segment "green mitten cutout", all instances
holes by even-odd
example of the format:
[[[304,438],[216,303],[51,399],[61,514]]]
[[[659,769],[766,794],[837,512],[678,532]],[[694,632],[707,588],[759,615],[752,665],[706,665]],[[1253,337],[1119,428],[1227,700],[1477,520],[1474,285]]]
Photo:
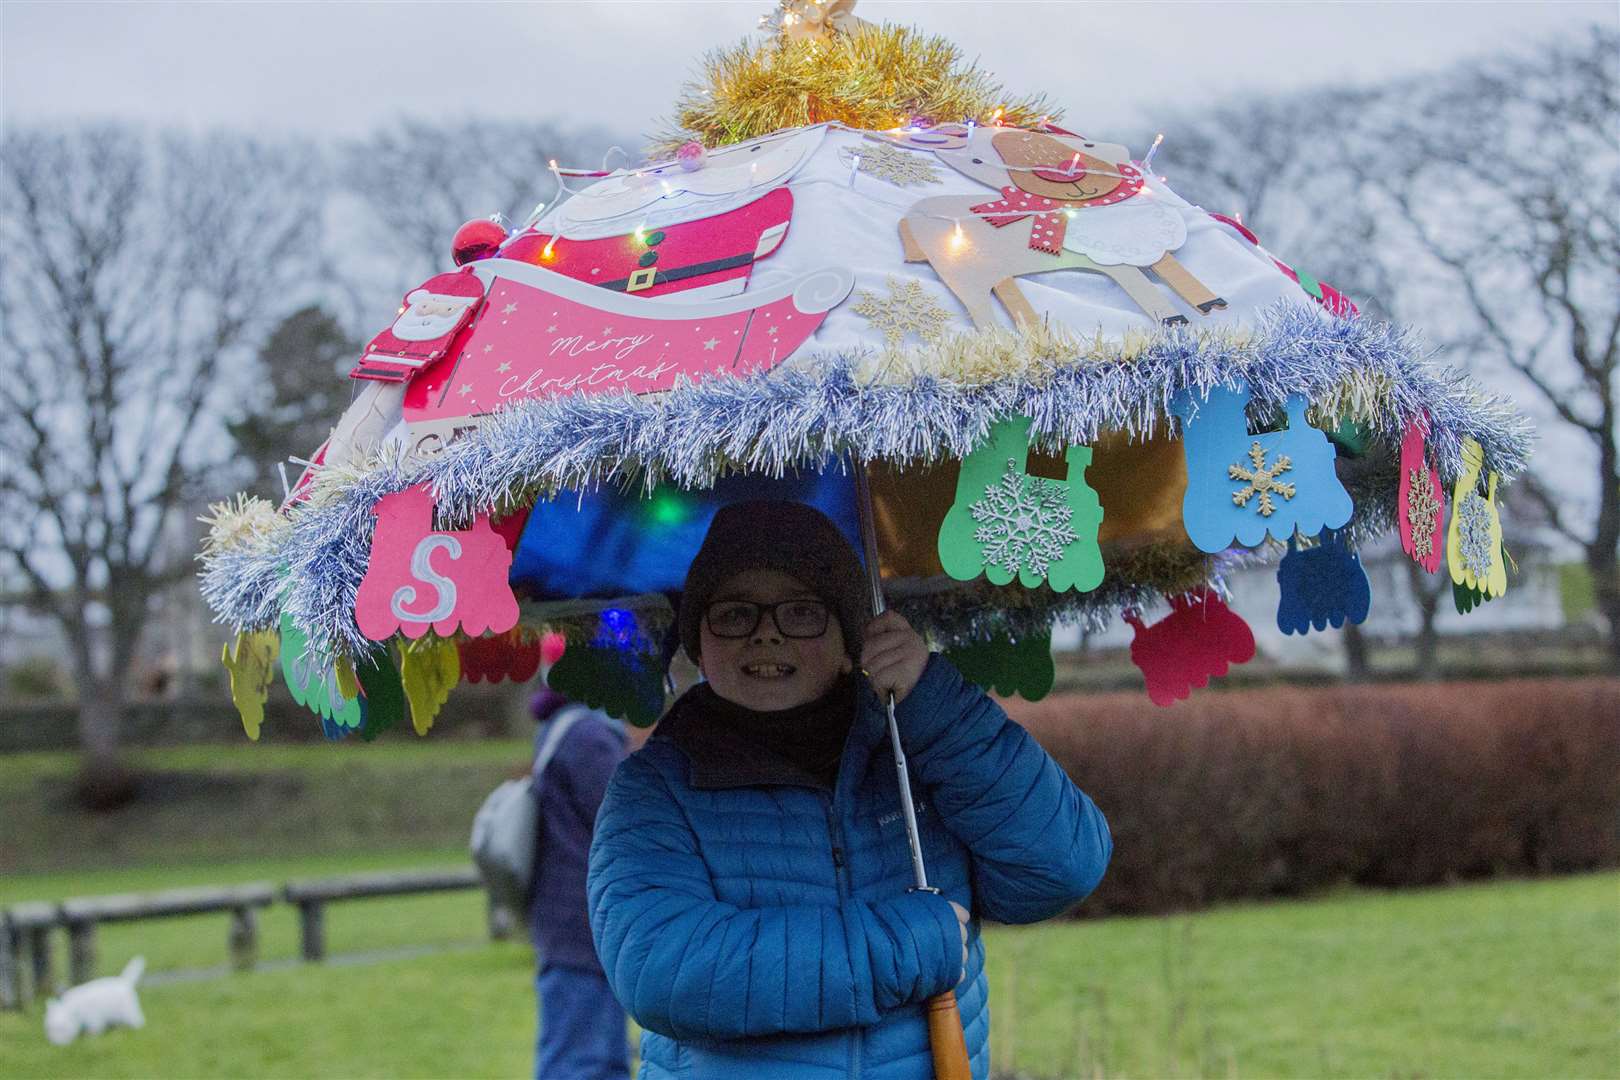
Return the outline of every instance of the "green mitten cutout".
[[[1018,695],[1029,701],[1038,701],[1051,691],[1055,680],[1055,666],[1051,650],[1051,634],[1027,635],[1016,643],[1003,635],[997,635],[987,642],[978,642],[946,650],[944,655],[961,673],[965,679],[1003,696]]]
[[[310,650],[307,637],[295,624],[290,614],[283,613],[280,622],[281,645],[280,658],[285,681],[295,702],[329,721],[339,729],[356,729],[362,723],[362,711],[357,697],[347,697],[339,690],[337,677],[331,660]]]
[[[354,663],[354,669],[365,699],[366,710],[360,732],[363,740],[370,741],[402,719],[405,711],[405,700],[402,682],[389,650],[380,646]]]
[[[546,677],[547,686],[573,701],[581,702],[639,727],[648,727],[660,717],[664,704],[664,666],[659,655],[592,643],[570,643],[560,659],[551,667]]]

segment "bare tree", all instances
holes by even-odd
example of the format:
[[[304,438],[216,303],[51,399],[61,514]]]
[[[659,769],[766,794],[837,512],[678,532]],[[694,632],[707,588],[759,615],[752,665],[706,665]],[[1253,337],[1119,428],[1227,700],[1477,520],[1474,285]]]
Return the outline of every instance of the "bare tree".
[[[187,561],[163,558],[164,524],[197,498],[227,485],[235,448],[223,429],[253,378],[251,348],[308,287],[320,169],[308,149],[226,136],[149,138],[125,128],[8,133],[0,147],[0,335],[6,373],[0,384],[0,434],[9,466],[0,477],[0,568],[63,632],[78,693],[78,727],[88,799],[118,799],[130,790],[118,758],[128,672],[155,592],[190,571]]]
[[[1392,244],[1421,254],[1413,273],[1428,277],[1434,313],[1426,324],[1453,350],[1498,363],[1520,377],[1531,402],[1552,426],[1542,452],[1563,460],[1544,462],[1526,484],[1553,529],[1583,551],[1598,605],[1607,622],[1611,669],[1620,674],[1620,458],[1617,372],[1620,368],[1620,201],[1620,33],[1595,27],[1585,39],[1549,41],[1527,53],[1479,62],[1419,88],[1402,110],[1391,110],[1371,134],[1389,149],[1365,175]]]
[[[1238,97],[1201,110],[1167,109],[1166,140],[1156,162],[1179,192],[1213,212],[1238,216],[1278,256],[1353,295],[1364,310],[1391,284],[1380,262],[1367,259],[1365,227],[1352,213],[1359,178],[1331,149],[1342,130],[1342,116],[1359,114],[1380,96],[1375,89],[1311,90],[1280,97]]]
[[[431,273],[450,268],[450,242],[456,227],[468,220],[500,213],[520,225],[540,201],[555,201],[559,189],[548,164],[554,160],[564,167],[596,167],[603,164],[613,138],[566,131],[546,122],[530,124],[470,119],[452,124],[429,124],[404,120],[346,148],[343,173],[347,186],[375,220],[370,239],[381,249],[404,257],[388,288],[414,283]],[[615,155],[606,164],[626,165],[628,158]]]
[[[1468,61],[1444,73],[1345,93],[1313,92],[1278,101],[1237,100],[1173,120],[1160,162],[1182,189],[1214,210],[1240,210],[1272,251],[1352,294],[1367,314],[1419,325],[1452,361],[1523,379],[1523,401],[1554,429],[1521,487],[1539,506],[1525,523],[1544,524],[1580,547],[1607,622],[1613,665],[1620,671],[1620,456],[1616,449],[1617,338],[1620,326],[1620,162],[1616,137],[1618,33],[1594,29],[1586,39],[1547,43],[1519,55]],[[1443,600],[1444,589],[1415,588],[1421,665],[1434,657],[1434,617]]]

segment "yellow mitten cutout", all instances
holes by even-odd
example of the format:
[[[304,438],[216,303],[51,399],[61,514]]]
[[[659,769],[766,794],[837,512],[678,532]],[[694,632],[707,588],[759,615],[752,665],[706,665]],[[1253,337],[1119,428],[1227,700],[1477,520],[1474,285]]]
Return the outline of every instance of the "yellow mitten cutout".
[[[410,710],[413,727],[419,736],[428,733],[438,712],[461,677],[459,652],[454,641],[427,635],[416,642],[401,644],[399,656],[401,679]]]
[[[334,659],[333,667],[336,685],[339,692],[344,699],[352,700],[360,695],[360,689],[357,677],[351,660],[345,656],[339,656]]]
[[[1500,514],[1495,501],[1498,475],[1494,470],[1488,473],[1486,494],[1482,496],[1477,489],[1484,463],[1483,450],[1473,437],[1465,437],[1462,446],[1463,469],[1455,485],[1447,539],[1447,561],[1453,582],[1495,598],[1505,594],[1507,582]]]
[[[279,636],[271,631],[239,632],[234,645],[228,643],[223,646],[222,661],[229,674],[231,698],[240,715],[244,730],[250,740],[258,741],[264,716],[264,708],[274,667],[279,657]]]

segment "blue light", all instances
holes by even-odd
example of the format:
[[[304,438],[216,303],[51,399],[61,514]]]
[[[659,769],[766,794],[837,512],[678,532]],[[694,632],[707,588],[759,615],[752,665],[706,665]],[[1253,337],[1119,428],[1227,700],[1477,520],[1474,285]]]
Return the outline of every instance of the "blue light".
[[[641,644],[638,624],[635,616],[632,612],[622,609],[605,609],[600,613],[601,632],[593,644],[627,650]]]

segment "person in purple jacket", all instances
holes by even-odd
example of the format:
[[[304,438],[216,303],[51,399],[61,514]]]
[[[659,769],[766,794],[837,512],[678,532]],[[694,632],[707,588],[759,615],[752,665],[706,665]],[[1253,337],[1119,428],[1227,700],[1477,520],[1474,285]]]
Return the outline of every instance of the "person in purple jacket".
[[[531,699],[531,712],[538,724],[535,741],[536,757],[556,724],[567,724],[549,762],[531,777],[538,808],[535,867],[527,914],[538,963],[536,985],[540,1016],[535,1072],[538,1080],[623,1080],[630,1074],[626,1016],[609,987],[593,946],[586,905],[586,870],[595,819],[609,781],[627,751],[627,733],[623,723],[544,688]]]

